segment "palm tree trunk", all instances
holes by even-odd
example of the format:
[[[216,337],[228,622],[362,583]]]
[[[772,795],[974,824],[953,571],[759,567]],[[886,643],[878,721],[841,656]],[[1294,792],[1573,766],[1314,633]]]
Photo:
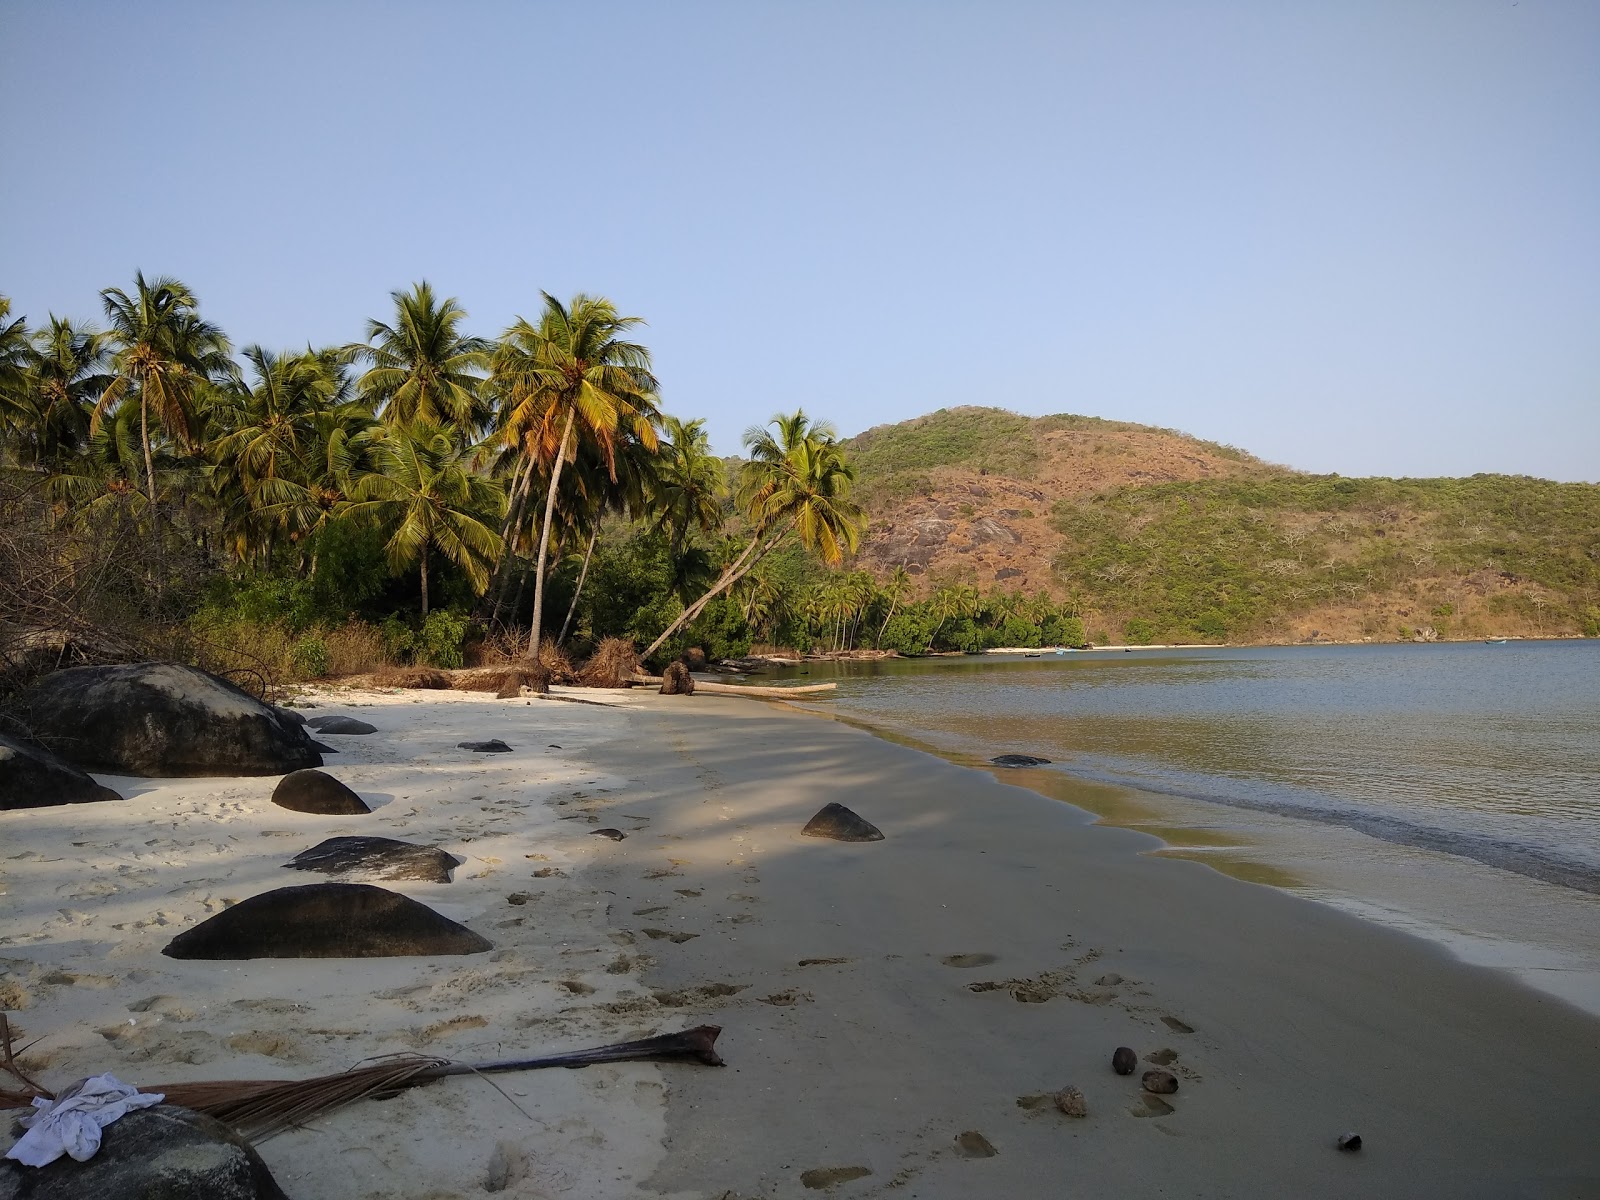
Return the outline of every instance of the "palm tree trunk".
[[[591,535],[569,609],[555,644],[559,646],[564,642],[570,629],[587,575],[592,555],[599,533],[598,523]]]
[[[428,549],[425,542],[422,548],[420,558],[421,607],[422,615],[426,617],[429,611]]]
[[[540,644],[543,598],[546,566],[559,480],[566,455],[576,413],[569,410],[552,472],[547,495],[544,518],[535,570],[535,591],[530,633],[529,656],[537,659]]]
[[[512,547],[511,531],[520,527],[533,473],[531,459],[524,459],[519,465],[518,472],[514,477],[512,494],[513,498],[501,532],[503,552],[495,574],[494,605],[491,617],[491,624],[498,621],[509,580],[509,567],[515,556]]]
[[[148,402],[141,388],[141,439],[146,470],[147,492],[152,512],[152,520],[155,521],[156,495],[154,477],[153,456],[150,439],[148,421]]]
[[[891,620],[898,602],[899,597],[897,594],[891,597],[891,604],[880,631],[875,640],[875,649],[881,649],[881,641],[888,624]]]
[[[669,637],[694,620],[715,597],[725,591],[757,565],[797,525],[797,517],[763,544],[755,537],[735,562],[727,568],[717,582],[696,602],[684,610],[641,655],[641,659],[648,659]],[[752,559],[750,554],[760,546],[759,552]]]

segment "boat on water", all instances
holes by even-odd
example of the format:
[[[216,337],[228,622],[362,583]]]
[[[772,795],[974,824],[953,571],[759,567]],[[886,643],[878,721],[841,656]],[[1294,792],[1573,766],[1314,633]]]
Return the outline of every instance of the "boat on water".
[[[1486,638],[1483,643],[1490,645],[1503,645],[1508,643],[1508,638]]]

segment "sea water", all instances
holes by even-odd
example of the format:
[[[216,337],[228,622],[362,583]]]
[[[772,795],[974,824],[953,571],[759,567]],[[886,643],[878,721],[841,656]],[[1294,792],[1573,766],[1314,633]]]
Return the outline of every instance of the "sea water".
[[[1537,986],[1600,1013],[1600,640],[1148,650],[806,664],[804,682],[838,679],[828,709],[968,762],[1010,752],[1050,758],[1050,768],[1015,773],[1018,781],[1165,838],[1171,853],[1206,861],[1242,878],[1269,882],[1441,941],[1466,958],[1512,969]]]

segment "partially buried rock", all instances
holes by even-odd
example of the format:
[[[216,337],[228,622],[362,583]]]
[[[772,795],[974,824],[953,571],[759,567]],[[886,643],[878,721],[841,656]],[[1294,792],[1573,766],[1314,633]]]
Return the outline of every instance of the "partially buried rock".
[[[502,753],[511,752],[512,748],[501,739],[492,739],[485,741],[471,741],[458,743],[458,748],[480,753]]]
[[[493,948],[486,939],[414,900],[368,884],[320,883],[279,889],[248,898],[174,938],[162,951],[166,956],[181,959],[236,960],[263,958],[342,958],[473,954]]]
[[[1160,1070],[1151,1070],[1145,1072],[1142,1077],[1142,1087],[1147,1092],[1160,1095],[1172,1094],[1178,1090],[1178,1082],[1175,1076],[1169,1072]]]
[[[1055,1104],[1062,1113],[1070,1117],[1082,1118],[1087,1116],[1087,1110],[1086,1099],[1081,1090],[1074,1086],[1068,1086],[1055,1094]]]
[[[303,728],[227,680],[178,663],[144,663],[131,665],[78,667],[52,672],[16,699],[16,714],[51,750],[79,767],[115,773],[157,777],[277,774],[321,765],[321,758]]]
[[[1349,1152],[1360,1151],[1362,1144],[1362,1139],[1360,1135],[1355,1133],[1346,1133],[1339,1136],[1337,1144],[1339,1150]]]
[[[1007,753],[990,759],[991,764],[1007,767],[1019,768],[1050,764],[1050,759],[1023,754],[1011,754]]]
[[[1112,1058],[1112,1065],[1115,1072],[1120,1075],[1130,1075],[1137,1065],[1138,1059],[1137,1053],[1130,1047],[1123,1046],[1116,1049]]]
[[[681,661],[674,661],[665,668],[659,694],[664,695],[693,695],[695,684],[688,667]]]
[[[330,715],[311,718],[305,723],[324,735],[364,735],[376,732],[376,727],[369,723],[355,718],[339,715]]]
[[[884,836],[878,828],[848,808],[836,802],[829,802],[802,829],[802,835],[851,842],[858,842],[884,840]]]
[[[383,837],[342,836],[328,839],[299,854],[286,866],[294,869],[383,881],[413,880],[438,883],[450,883],[452,870],[462,861],[436,846],[415,844]]]
[[[606,827],[590,831],[592,836],[600,836],[613,841],[620,841],[625,839],[627,835],[623,832],[615,828]]]
[[[323,815],[350,815],[367,814],[372,810],[352,789],[324,771],[313,769],[294,771],[280,780],[271,797],[272,803],[281,807],[303,813]]]
[[[86,773],[36,745],[0,735],[0,810],[41,807],[123,799],[118,793],[99,784]]]
[[[100,1149],[82,1164],[64,1156],[41,1168],[30,1167],[0,1158],[0,1200],[288,1200],[257,1153],[243,1137],[219,1121],[184,1108],[165,1104],[131,1112],[103,1129]]]

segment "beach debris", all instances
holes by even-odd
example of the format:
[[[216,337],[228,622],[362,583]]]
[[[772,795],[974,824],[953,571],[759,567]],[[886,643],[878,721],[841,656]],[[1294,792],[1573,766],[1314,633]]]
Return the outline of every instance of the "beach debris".
[[[1178,1089],[1178,1082],[1175,1076],[1169,1072],[1160,1070],[1151,1070],[1145,1072],[1142,1077],[1142,1087],[1144,1091],[1154,1094],[1163,1095],[1175,1093]]]
[[[1054,1100],[1057,1108],[1068,1117],[1083,1118],[1087,1116],[1087,1108],[1086,1099],[1082,1091],[1074,1086],[1068,1086],[1055,1093]]]
[[[427,690],[449,690],[452,685],[451,677],[439,669],[422,667],[390,667],[373,674],[373,685],[384,688],[420,689]]]
[[[640,672],[640,661],[634,644],[631,640],[615,637],[607,637],[601,641],[589,659],[577,673],[578,682],[586,687],[609,688],[623,688],[629,686],[634,676]]]
[[[687,666],[682,661],[674,661],[665,668],[659,690],[660,695],[692,695],[695,689],[695,682]]]
[[[1005,767],[1018,768],[1030,767],[1051,764],[1051,759],[1024,754],[1016,754],[1008,753],[993,757],[989,760],[991,764]]]
[[[818,811],[802,829],[801,835],[850,842],[858,842],[883,840],[884,836],[878,828],[839,802],[831,802]]]
[[[372,810],[352,789],[334,777],[319,769],[304,769],[292,772],[279,781],[271,795],[271,802],[279,807],[303,813],[321,815],[365,815]]]
[[[1161,1048],[1146,1055],[1145,1061],[1164,1067],[1173,1063],[1179,1056],[1178,1052],[1169,1048]]]
[[[615,828],[609,827],[591,830],[591,836],[601,836],[613,841],[620,841],[626,838],[627,834]]]
[[[30,743],[0,735],[0,810],[42,807],[124,799],[120,794],[98,783],[85,772],[46,750]]]
[[[483,1189],[490,1193],[505,1191],[514,1184],[527,1177],[530,1172],[530,1160],[525,1150],[513,1142],[502,1140],[497,1142],[491,1154]]]
[[[845,1166],[847,1167],[815,1168],[801,1172],[801,1184],[808,1189],[822,1189],[872,1175],[874,1171],[864,1166]]]
[[[1138,1055],[1131,1047],[1121,1046],[1116,1049],[1112,1057],[1112,1065],[1115,1072],[1120,1075],[1128,1075],[1132,1073],[1138,1063]]]
[[[547,695],[552,678],[551,670],[541,663],[524,661],[515,665],[479,669],[457,673],[453,680],[454,690],[494,693],[499,700],[520,697],[526,688],[532,694]]]
[[[322,764],[304,728],[223,678],[177,663],[144,663],[131,665],[74,667],[50,673],[23,693],[15,702],[16,717],[60,756],[82,768],[121,774],[162,777],[278,774]]]
[[[478,753],[504,753],[511,752],[513,748],[500,739],[491,739],[486,741],[465,741],[457,744],[459,748]]]
[[[999,1152],[981,1132],[974,1130],[969,1130],[956,1135],[954,1139],[957,1153],[966,1158],[987,1158],[996,1156]]]
[[[369,884],[329,882],[277,889],[248,898],[174,937],[161,953],[176,959],[236,960],[263,958],[338,958],[473,954],[494,948],[486,939],[415,900]]]
[[[358,836],[341,836],[328,839],[298,854],[284,867],[333,875],[355,875],[374,880],[413,880],[437,883],[451,883],[451,871],[463,861],[436,846],[415,844],[391,838]]]
[[[288,1200],[257,1152],[244,1137],[215,1118],[167,1103],[130,1113],[105,1130],[99,1153],[84,1163],[63,1159],[38,1169],[12,1161],[0,1161],[0,1196],[47,1200],[145,1200],[149,1197],[204,1197],[208,1200]]]
[[[6,1153],[5,1158],[35,1168],[43,1167],[66,1155],[79,1164],[91,1159],[101,1146],[103,1128],[134,1111],[160,1104],[165,1097],[155,1093],[144,1093],[106,1073],[85,1079],[60,1092],[52,1101],[37,1097],[32,1103],[33,1112],[18,1121],[26,1131]]]
[[[305,723],[319,733],[331,735],[366,735],[376,732],[376,726],[356,718],[340,715],[325,715],[309,718]]]
[[[1360,1135],[1355,1133],[1344,1133],[1337,1138],[1337,1149],[1347,1152],[1355,1152],[1360,1150],[1362,1145],[1362,1139]]]
[[[522,906],[527,904],[531,897],[530,893],[522,892],[507,894],[506,900],[508,904],[515,906]]]

